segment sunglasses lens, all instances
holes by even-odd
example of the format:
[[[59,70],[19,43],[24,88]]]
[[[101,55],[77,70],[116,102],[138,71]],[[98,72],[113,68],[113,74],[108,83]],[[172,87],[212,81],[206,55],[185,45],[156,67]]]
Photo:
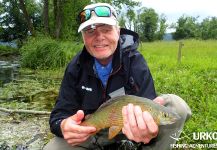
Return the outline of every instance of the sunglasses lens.
[[[80,18],[80,23],[82,23],[88,20],[89,18],[90,20],[91,15],[91,11],[89,10],[85,10],[81,12],[79,16]]]
[[[100,17],[110,17],[111,16],[111,12],[109,7],[103,6],[98,6],[100,7],[96,7],[95,10],[96,15]]]
[[[96,7],[93,9],[87,9],[81,12],[79,15],[78,19],[80,23],[82,23],[90,19],[91,17],[91,11],[92,11],[94,10],[95,14],[99,17],[110,17],[111,15],[111,11],[109,7],[105,6],[99,6],[97,7]]]

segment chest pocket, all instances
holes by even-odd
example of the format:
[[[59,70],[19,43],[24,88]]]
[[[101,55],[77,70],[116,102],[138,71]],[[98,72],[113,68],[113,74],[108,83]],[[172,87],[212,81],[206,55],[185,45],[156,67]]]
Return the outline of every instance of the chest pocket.
[[[88,79],[90,78],[86,78],[87,80],[81,82],[77,88],[78,89],[79,97],[81,101],[80,104],[81,109],[88,113],[88,114],[94,111],[99,107],[102,102],[101,98],[102,96],[102,91],[98,82],[94,78]]]

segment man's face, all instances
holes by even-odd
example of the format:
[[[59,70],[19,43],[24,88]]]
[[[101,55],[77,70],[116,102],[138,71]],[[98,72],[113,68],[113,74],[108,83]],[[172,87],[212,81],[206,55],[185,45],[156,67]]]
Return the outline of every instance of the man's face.
[[[117,47],[120,33],[120,29],[116,26],[114,26],[103,24],[98,24],[93,28],[85,29],[82,33],[84,43],[87,50],[92,56],[99,60],[105,60],[110,59]]]

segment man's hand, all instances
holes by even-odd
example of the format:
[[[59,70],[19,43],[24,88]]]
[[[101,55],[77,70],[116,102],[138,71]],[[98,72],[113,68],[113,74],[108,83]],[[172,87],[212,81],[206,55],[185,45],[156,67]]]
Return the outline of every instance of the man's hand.
[[[96,131],[96,127],[82,126],[79,125],[84,117],[84,112],[82,110],[78,110],[76,114],[63,120],[60,125],[62,133],[64,138],[67,142],[67,143],[72,145],[73,146],[81,143],[87,140],[91,134],[92,133]]]
[[[150,140],[156,137],[158,133],[158,126],[153,119],[153,118],[149,112],[142,112],[141,108],[138,106],[134,106],[133,104],[129,104],[126,106],[124,106],[122,110],[123,120],[124,125],[122,129],[123,134],[125,134],[129,140],[132,140],[136,142],[142,142],[146,144],[150,142]],[[160,104],[164,104],[164,100],[160,97],[157,97],[154,101]]]

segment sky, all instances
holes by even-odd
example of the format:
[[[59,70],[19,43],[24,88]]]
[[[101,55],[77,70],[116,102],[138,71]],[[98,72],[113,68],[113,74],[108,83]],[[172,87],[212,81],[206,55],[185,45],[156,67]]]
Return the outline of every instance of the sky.
[[[159,15],[163,13],[166,17],[167,19],[167,23],[169,24],[177,22],[178,18],[182,16],[183,14],[186,16],[191,16],[195,17],[200,16],[197,21],[201,21],[205,18],[210,16],[214,16],[217,17],[217,0],[138,0],[136,0],[141,2],[142,1],[142,7],[153,8]]]

